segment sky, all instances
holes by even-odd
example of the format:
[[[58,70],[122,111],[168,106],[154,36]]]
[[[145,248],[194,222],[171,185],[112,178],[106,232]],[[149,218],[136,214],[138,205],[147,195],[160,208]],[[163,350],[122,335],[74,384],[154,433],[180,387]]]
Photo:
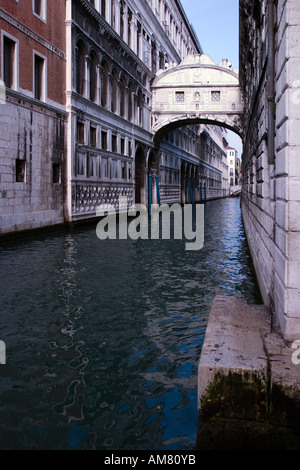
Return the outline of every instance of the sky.
[[[239,68],[239,0],[180,0],[188,19],[193,26],[202,47],[204,53],[209,55],[217,64],[224,58],[228,59],[232,64],[232,68]],[[242,149],[242,143],[240,138],[232,132],[228,131],[228,137],[229,145],[235,148],[241,157]]]

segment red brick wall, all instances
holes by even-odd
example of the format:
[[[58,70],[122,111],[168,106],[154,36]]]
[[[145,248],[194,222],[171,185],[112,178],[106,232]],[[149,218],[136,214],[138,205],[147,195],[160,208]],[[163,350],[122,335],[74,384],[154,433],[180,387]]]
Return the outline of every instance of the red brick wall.
[[[66,65],[65,59],[59,56],[18,28],[0,18],[0,30],[9,33],[19,41],[19,87],[33,93],[33,50],[39,53],[47,58],[47,97],[48,99],[61,104],[65,104],[66,73],[65,69]],[[40,36],[50,44],[64,53],[66,49],[65,26],[65,0],[47,0],[47,9],[46,22],[42,21],[33,14],[33,4],[32,0],[21,0],[18,2],[15,0],[0,0],[0,10],[6,12],[23,25]],[[1,46],[0,55],[0,68],[1,66]]]

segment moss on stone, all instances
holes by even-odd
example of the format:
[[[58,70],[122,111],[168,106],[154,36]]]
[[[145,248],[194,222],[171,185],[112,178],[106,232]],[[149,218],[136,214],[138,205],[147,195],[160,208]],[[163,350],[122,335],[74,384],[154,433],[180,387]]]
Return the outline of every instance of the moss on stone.
[[[268,402],[267,383],[265,379],[254,374],[245,373],[241,374],[231,372],[226,376],[220,373],[216,375],[214,380],[207,389],[201,401],[201,413],[206,416],[215,416],[232,418],[249,419],[260,421],[266,419],[268,412]]]
[[[213,381],[207,389],[201,400],[196,450],[300,450],[300,412],[294,400],[286,395],[284,391],[277,386],[273,386],[271,392],[268,388],[268,380],[263,376],[256,374],[229,372],[228,376],[218,372]]]

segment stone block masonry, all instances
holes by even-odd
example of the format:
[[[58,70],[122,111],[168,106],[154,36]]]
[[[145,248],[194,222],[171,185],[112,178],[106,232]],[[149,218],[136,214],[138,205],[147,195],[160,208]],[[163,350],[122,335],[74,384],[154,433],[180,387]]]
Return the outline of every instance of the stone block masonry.
[[[270,312],[267,307],[260,305],[250,305],[236,296],[217,296],[214,300],[211,308],[208,325],[199,363],[198,374],[198,393],[199,423],[196,450],[294,450],[300,448],[300,434],[299,365],[295,363],[295,352],[272,325]]]
[[[29,230],[65,222],[64,205],[65,177],[65,129],[66,117],[44,104],[36,104],[28,98],[20,100],[18,94],[8,90],[6,103],[1,106],[2,117],[0,139],[0,196],[1,202],[0,225],[0,235],[25,230]]]
[[[299,74],[300,58],[299,35],[300,20],[298,12],[300,3],[295,0],[289,0],[254,2],[247,0],[240,0],[240,80],[245,103],[244,116],[243,190],[242,199],[242,213],[246,233],[261,291],[265,304],[273,308],[283,337],[291,342],[300,338],[299,280],[300,276],[299,248],[300,244],[299,222],[296,215],[300,199],[299,132]]]

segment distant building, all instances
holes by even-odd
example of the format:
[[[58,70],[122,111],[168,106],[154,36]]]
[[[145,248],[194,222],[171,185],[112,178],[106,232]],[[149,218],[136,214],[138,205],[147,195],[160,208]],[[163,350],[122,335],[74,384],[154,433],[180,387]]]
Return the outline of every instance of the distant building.
[[[241,162],[238,156],[238,154],[237,150],[231,147],[227,147],[227,153],[228,175],[228,185],[230,192],[240,189],[241,183]]]
[[[202,53],[202,48],[178,1],[149,0],[141,3],[134,0],[91,2],[80,0],[67,0],[67,41],[69,45],[68,64],[67,108],[70,112],[68,147],[69,176],[68,181],[70,220],[76,220],[95,216],[96,206],[110,204],[118,209],[119,197],[127,197],[127,204],[157,202],[159,196],[161,203],[188,202],[224,196],[221,164],[223,156],[220,146],[215,141],[224,130],[207,130],[207,126],[191,125],[166,133],[158,148],[154,145],[151,130],[151,83],[159,69],[164,70],[172,64],[179,64],[187,55]]]

